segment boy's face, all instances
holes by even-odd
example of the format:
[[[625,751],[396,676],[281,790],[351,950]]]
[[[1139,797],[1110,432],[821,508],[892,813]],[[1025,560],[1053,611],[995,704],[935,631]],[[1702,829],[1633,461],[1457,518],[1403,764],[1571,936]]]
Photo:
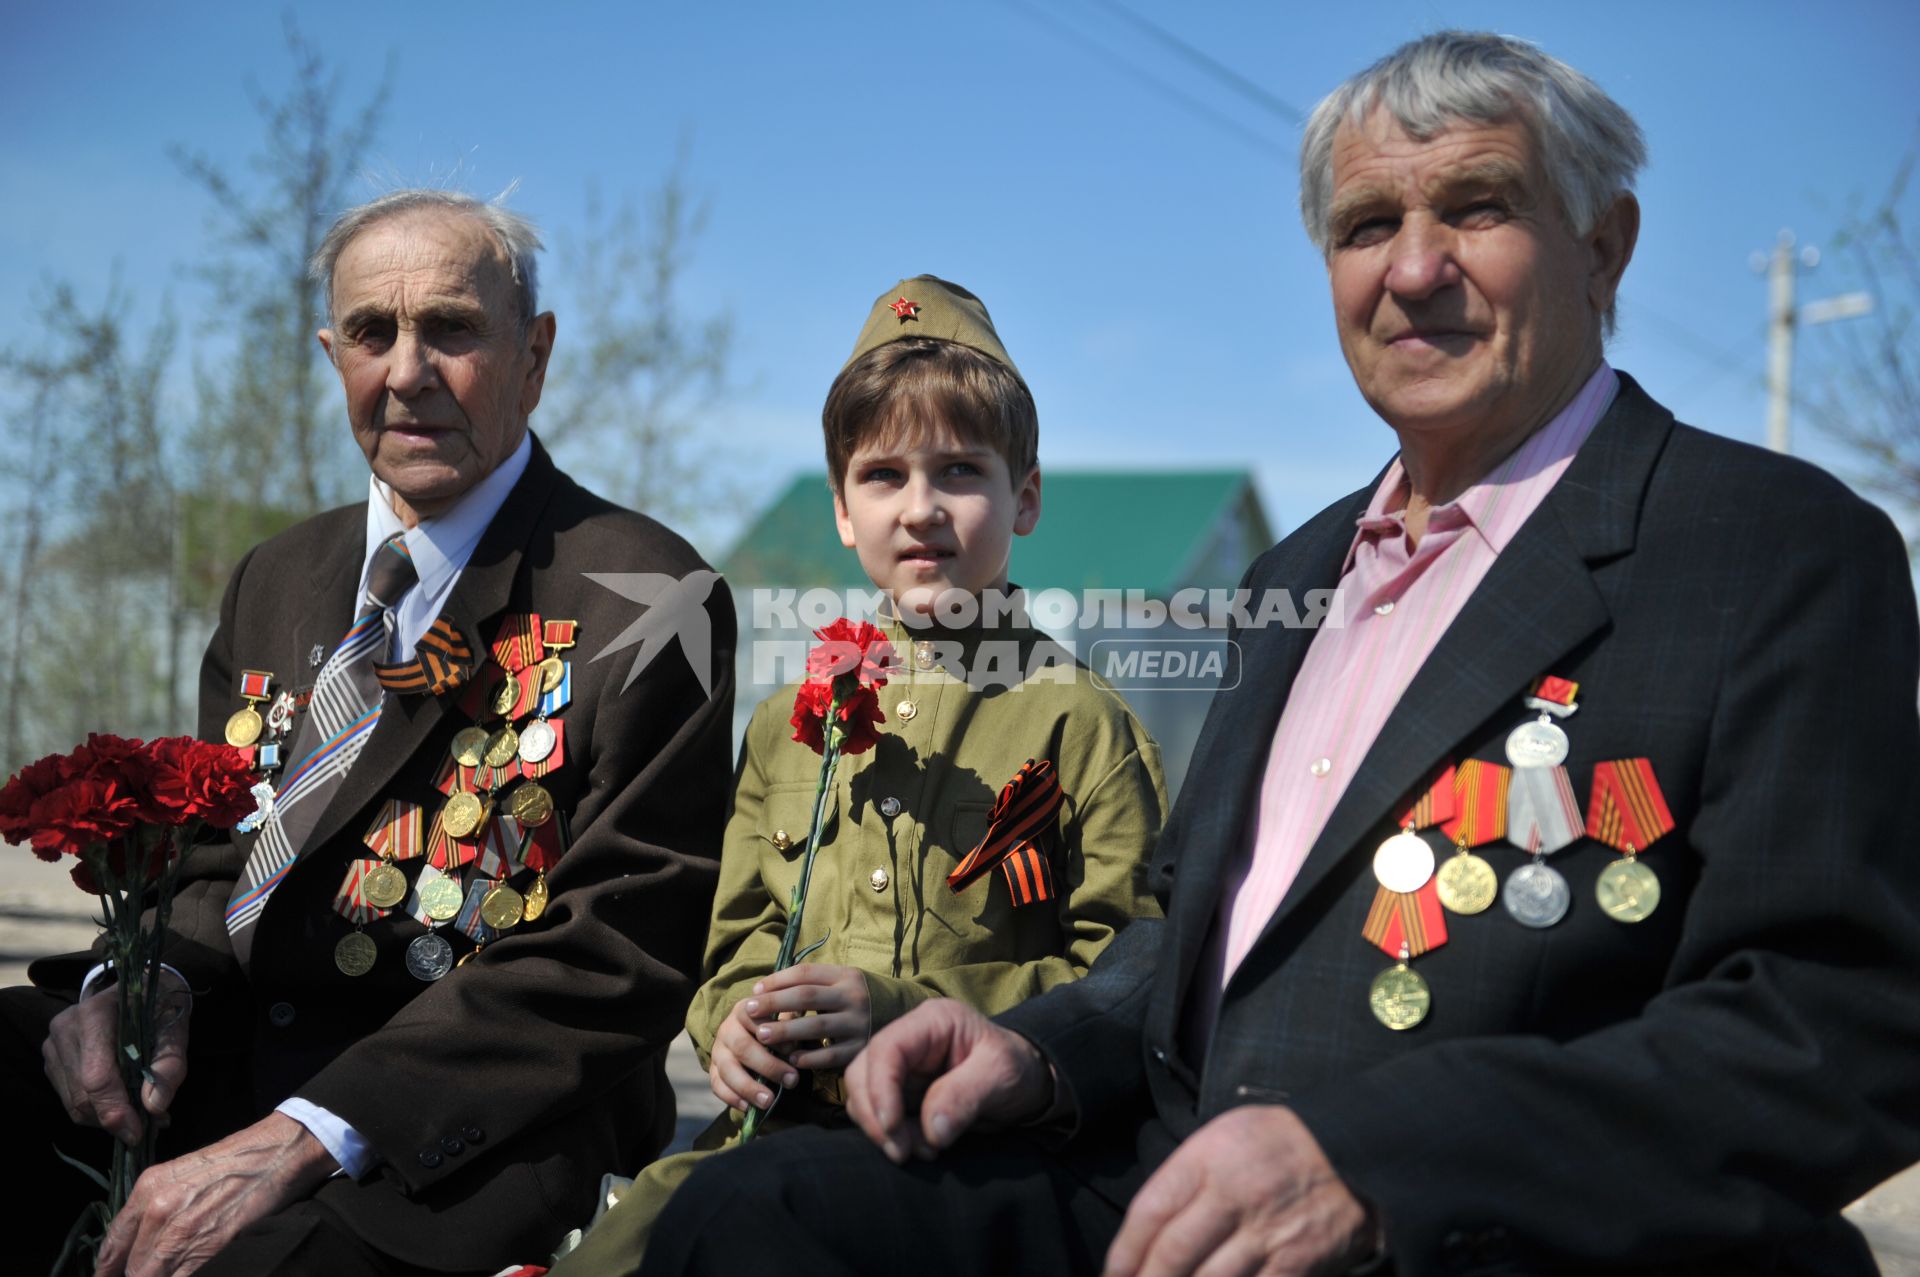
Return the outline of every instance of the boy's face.
[[[900,611],[930,614],[942,593],[955,589],[976,596],[986,589],[1005,589],[1011,537],[1031,532],[1040,514],[1040,475],[1037,467],[1013,483],[1004,457],[990,447],[972,444],[944,430],[914,432],[862,446],[852,455],[833,506],[842,543],[856,551],[865,572],[876,586],[890,592]]]

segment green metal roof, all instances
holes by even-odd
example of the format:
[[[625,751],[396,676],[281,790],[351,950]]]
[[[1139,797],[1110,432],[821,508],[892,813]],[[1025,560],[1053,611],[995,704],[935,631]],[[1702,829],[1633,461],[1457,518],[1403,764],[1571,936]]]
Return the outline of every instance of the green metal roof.
[[[1082,471],[1050,469],[1044,472],[1042,518],[1033,535],[1014,540],[1009,577],[1027,589],[1140,589],[1162,597],[1183,586],[1233,587],[1247,563],[1272,540],[1248,470],[1239,469],[1195,471]],[[749,527],[723,561],[721,570],[736,587],[757,585],[846,588],[867,586],[854,553],[839,544],[824,474],[799,476]]]

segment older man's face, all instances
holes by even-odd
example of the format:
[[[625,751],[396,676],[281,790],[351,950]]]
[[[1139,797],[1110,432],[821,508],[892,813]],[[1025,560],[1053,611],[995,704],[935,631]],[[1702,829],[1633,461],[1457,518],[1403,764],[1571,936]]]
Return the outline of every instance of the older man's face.
[[[1334,140],[1329,269],[1341,347],[1368,403],[1396,430],[1437,438],[1443,432],[1482,432],[1498,438],[1538,425],[1571,396],[1599,359],[1602,315],[1624,262],[1600,263],[1590,241],[1574,237],[1548,185],[1531,136],[1523,124],[1460,124],[1424,142],[1409,137],[1385,111],[1376,111],[1361,128],[1342,124]]]
[[[479,222],[461,213],[421,209],[378,222],[350,241],[336,262],[332,300],[336,326],[319,334],[342,379],[352,429],[375,475],[392,487],[407,513],[425,518],[443,511],[510,456],[524,435],[528,415],[539,401],[553,334],[552,316],[543,314],[521,333],[509,265],[496,242]]]

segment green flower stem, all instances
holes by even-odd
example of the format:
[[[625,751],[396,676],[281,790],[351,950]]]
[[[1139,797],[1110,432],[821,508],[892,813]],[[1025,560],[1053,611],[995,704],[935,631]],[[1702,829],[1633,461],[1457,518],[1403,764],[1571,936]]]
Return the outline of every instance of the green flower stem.
[[[836,679],[824,726],[825,740],[817,785],[813,817],[799,879],[790,897],[788,918],[775,964],[775,971],[783,970],[794,964],[796,948],[802,925],[811,875],[819,848],[827,802],[844,735],[838,721],[843,698],[842,680]],[[750,1105],[742,1126],[740,1139],[742,1144],[755,1138],[762,1120],[784,1092],[784,1087],[777,1087],[767,1110]]]

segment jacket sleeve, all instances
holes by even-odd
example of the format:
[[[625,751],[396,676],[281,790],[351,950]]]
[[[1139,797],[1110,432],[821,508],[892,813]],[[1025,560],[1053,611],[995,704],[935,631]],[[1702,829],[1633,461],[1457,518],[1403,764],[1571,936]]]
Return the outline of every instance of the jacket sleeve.
[[[551,899],[539,927],[510,933],[483,948],[468,968],[426,989],[377,1031],[356,1041],[298,1090],[299,1096],[339,1116],[375,1146],[409,1192],[420,1192],[475,1161],[431,1153],[449,1131],[481,1129],[489,1150],[541,1129],[625,1083],[680,1032],[707,926],[727,784],[733,670],[734,615],[728,591],[716,587],[707,599],[712,687],[704,688],[676,647],[665,648],[631,687],[622,682],[626,661],[609,661],[593,697],[593,722],[583,746],[588,774],[572,820],[574,841],[548,875]],[[407,1085],[368,1085],[368,1079],[408,1079]],[[428,1076],[434,1103],[420,1102]]]
[[[875,1032],[922,1002],[939,997],[957,998],[992,1016],[1041,993],[1084,976],[1102,951],[1136,918],[1159,916],[1160,907],[1149,889],[1147,869],[1165,813],[1165,788],[1157,745],[1138,728],[1117,762],[1106,752],[1062,782],[1075,801],[1060,830],[1071,889],[1060,894],[1057,905],[1062,952],[1028,961],[983,961],[953,965],[903,978],[868,971],[867,978]],[[1071,742],[1062,752],[1070,757],[1084,750],[1084,742]],[[1084,794],[1075,794],[1074,785],[1086,786]]]
[[[780,718],[772,709],[778,696],[757,707],[743,742],[731,814],[726,827],[720,866],[720,877],[707,936],[703,982],[695,994],[687,1017],[686,1028],[703,1066],[709,1065],[713,1042],[723,1021],[753,982],[773,972],[784,929],[787,911],[761,877],[761,857],[766,850],[760,833],[761,815],[769,783],[764,761],[782,737]]]
[[[1920,889],[1908,808],[1920,759],[1913,690],[1920,675],[1914,599],[1904,547],[1885,516],[1848,498],[1761,510],[1770,527],[1718,549],[1765,565],[1765,580],[1726,599],[1737,612],[1721,657],[1695,816],[1686,834],[1703,865],[1662,990],[1639,1014],[1568,1042],[1529,1036],[1464,1037],[1408,1053],[1290,1100],[1345,1180],[1380,1207],[1401,1272],[1427,1272],[1460,1236],[1513,1250],[1531,1271],[1566,1271],[1578,1262],[1618,1272],[1657,1256],[1673,1264],[1740,1239],[1755,1246],[1793,1238],[1920,1153],[1920,984]]]

